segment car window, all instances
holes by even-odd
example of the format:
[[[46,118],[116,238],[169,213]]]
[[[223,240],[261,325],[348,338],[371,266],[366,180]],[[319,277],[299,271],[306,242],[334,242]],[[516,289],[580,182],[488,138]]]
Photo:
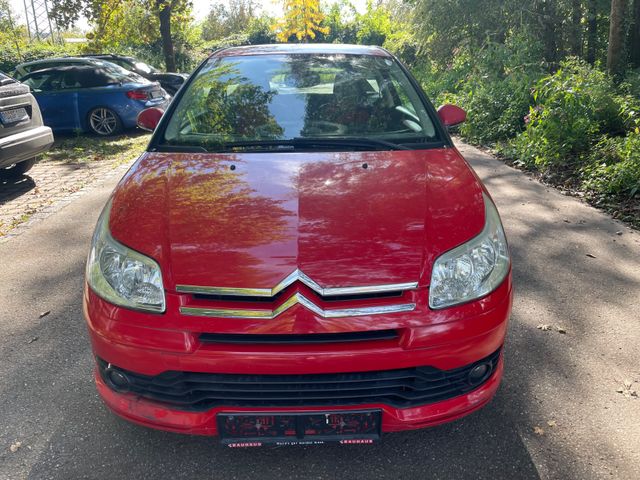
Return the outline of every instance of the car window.
[[[71,89],[78,88],[82,87],[79,78],[78,74],[76,70],[70,70],[63,73],[61,77],[60,88],[63,89]]]
[[[262,55],[212,58],[198,73],[186,90],[169,121],[164,134],[164,141],[174,145],[215,144],[226,142],[305,138],[369,138],[400,142],[435,140],[437,134],[433,122],[417,92],[399,65],[391,58],[366,55],[327,55],[295,54],[291,55]]]
[[[58,71],[51,70],[47,71],[40,71],[30,74],[21,81],[30,87],[35,92],[45,92],[59,89],[61,84],[61,76]]]

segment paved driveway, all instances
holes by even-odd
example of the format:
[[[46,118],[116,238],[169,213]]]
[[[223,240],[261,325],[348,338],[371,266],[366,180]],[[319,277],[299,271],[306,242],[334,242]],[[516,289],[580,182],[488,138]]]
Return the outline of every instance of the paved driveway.
[[[0,246],[0,420],[0,479],[119,479],[204,478],[237,479],[339,478],[546,479],[638,478],[640,467],[640,400],[631,394],[640,379],[640,235],[576,200],[545,187],[473,148],[462,145],[462,150],[484,180],[501,210],[513,252],[516,295],[506,354],[506,376],[498,395],[488,407],[458,422],[423,431],[389,434],[376,446],[267,448],[255,450],[233,450],[220,447],[214,439],[182,436],[145,429],[123,422],[107,412],[95,393],[91,379],[92,360],[81,314],[81,293],[84,262],[93,225],[113,185],[111,180]]]

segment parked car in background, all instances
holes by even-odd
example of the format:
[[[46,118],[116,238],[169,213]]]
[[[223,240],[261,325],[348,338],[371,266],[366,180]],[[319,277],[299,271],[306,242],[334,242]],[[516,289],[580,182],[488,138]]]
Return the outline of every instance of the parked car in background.
[[[36,71],[24,77],[23,82],[32,89],[41,109],[45,124],[49,126],[55,131],[87,131],[103,136],[115,134],[123,129],[135,127],[138,113],[149,107],[165,108],[171,97],[155,82],[151,82],[127,71],[118,72],[105,68],[81,65],[52,68]]]
[[[95,68],[100,68],[105,70],[112,71],[117,74],[125,74],[129,71],[118,65],[108,61],[95,58],[75,57],[56,57],[27,62],[18,65],[13,74],[14,78],[21,80],[27,75],[36,71],[51,68],[56,68],[66,66],[92,66]]]
[[[465,121],[465,111],[451,104],[435,109],[417,83],[395,57],[379,47],[308,44],[281,44],[230,48],[216,51],[190,78],[165,113],[152,108],[139,114],[140,126],[155,130],[148,148],[119,183],[98,220],[87,265],[83,307],[96,360],[95,378],[99,393],[112,410],[132,422],[175,432],[216,435],[229,446],[255,446],[267,443],[372,443],[384,432],[423,428],[460,418],[486,405],[493,398],[503,374],[503,349],[512,300],[510,255],[499,214],[484,185],[455,147],[446,128]]]
[[[138,60],[133,57],[110,54],[94,54],[92,55],[86,55],[86,57],[101,59],[114,63],[126,69],[134,72],[152,81],[158,81],[161,85],[169,94],[174,95],[188,77],[188,74],[168,72],[161,72],[154,67],[144,62]]]
[[[36,161],[37,155],[46,151],[52,144],[54,140],[51,128],[44,126],[39,107],[28,86],[23,84],[0,72],[0,176],[7,178],[18,177],[32,168]]]

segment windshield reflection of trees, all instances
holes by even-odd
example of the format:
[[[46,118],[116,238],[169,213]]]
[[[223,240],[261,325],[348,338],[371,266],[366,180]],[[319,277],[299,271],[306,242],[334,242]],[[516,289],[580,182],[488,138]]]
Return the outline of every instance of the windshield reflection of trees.
[[[275,92],[270,91],[268,82],[264,85],[258,85],[242,74],[235,63],[217,63],[194,80],[176,114],[177,120],[174,124],[180,126],[180,132],[170,132],[170,136],[184,137],[192,134],[196,137],[201,134],[200,143],[209,144],[219,144],[232,141],[262,139],[273,139],[281,137],[284,132],[268,109]]]
[[[164,229],[160,224],[162,217],[159,213],[165,204],[169,210],[168,228],[172,262],[179,278],[185,272],[192,281],[186,283],[210,285],[212,272],[215,277],[215,284],[234,286],[260,285],[273,283],[273,272],[266,266],[272,259],[251,253],[251,249],[285,243],[293,238],[290,230],[295,228],[295,213],[285,206],[287,199],[281,196],[264,194],[254,188],[241,170],[244,161],[234,155],[225,155],[224,160],[203,154],[172,154],[168,163],[168,154],[152,154],[132,172],[118,191],[119,205],[128,207],[118,213],[120,225],[129,225],[133,238],[139,237],[144,251],[151,253],[157,258],[161,245],[149,252],[149,243],[154,239],[161,241],[160,234]],[[283,266],[283,272],[289,273],[290,266]],[[236,170],[229,169],[231,164],[237,166]]]

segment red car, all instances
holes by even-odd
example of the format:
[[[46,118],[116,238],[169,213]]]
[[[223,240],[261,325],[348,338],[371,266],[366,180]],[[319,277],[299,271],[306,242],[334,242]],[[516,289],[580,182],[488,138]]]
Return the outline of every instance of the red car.
[[[489,403],[503,375],[503,347],[512,300],[510,255],[498,212],[485,188],[452,143],[445,127],[464,121],[465,112],[449,104],[436,111],[407,70],[389,52],[377,47],[334,45],[271,45],[229,48],[216,52],[195,71],[165,113],[151,108],[140,115],[139,124],[155,131],[148,148],[117,186],[98,221],[87,265],[84,310],[96,359],[95,378],[100,395],[115,413],[135,423],[176,432],[219,436],[228,446],[338,442],[371,443],[387,432],[427,427],[460,418]]]

